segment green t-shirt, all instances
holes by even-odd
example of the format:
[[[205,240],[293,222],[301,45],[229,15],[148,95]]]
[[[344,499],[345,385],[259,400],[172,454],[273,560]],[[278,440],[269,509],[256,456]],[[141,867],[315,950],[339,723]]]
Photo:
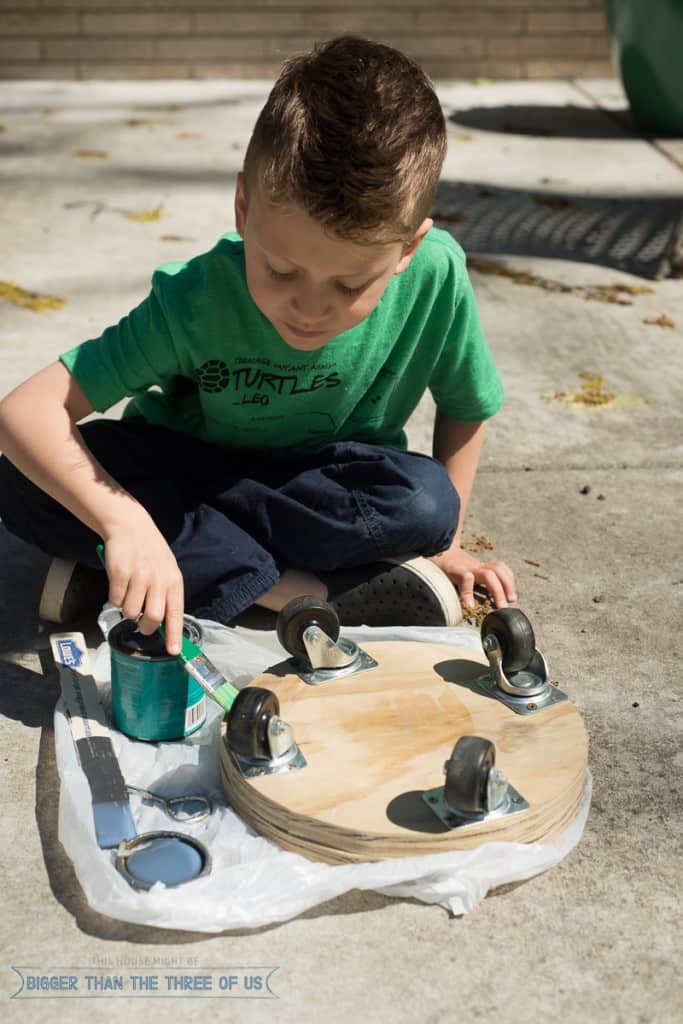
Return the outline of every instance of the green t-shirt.
[[[404,425],[428,387],[438,408],[454,419],[477,422],[491,417],[502,404],[503,390],[484,337],[462,250],[447,232],[431,229],[403,273],[392,277],[376,309],[363,321],[314,352],[302,352],[287,345],[250,297],[246,283],[243,242],[235,232],[222,237],[213,249],[184,263],[165,264],[154,273],[151,293],[118,324],[60,356],[96,410],[103,412],[125,396],[134,396],[123,415],[142,415],[149,421],[231,448],[261,450],[316,450],[331,442],[349,440],[406,447]]]

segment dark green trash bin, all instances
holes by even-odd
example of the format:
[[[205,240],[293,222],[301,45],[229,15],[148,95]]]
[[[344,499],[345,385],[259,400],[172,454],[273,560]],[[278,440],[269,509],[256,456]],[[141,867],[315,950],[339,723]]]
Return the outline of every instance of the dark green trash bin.
[[[605,0],[615,69],[620,76],[635,120],[644,131],[654,134],[683,136],[683,0]]]

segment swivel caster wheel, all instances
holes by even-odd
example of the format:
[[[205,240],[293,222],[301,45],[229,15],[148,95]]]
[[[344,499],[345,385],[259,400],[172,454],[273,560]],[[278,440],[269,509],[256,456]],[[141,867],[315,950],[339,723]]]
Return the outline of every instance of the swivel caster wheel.
[[[270,721],[279,715],[279,701],[275,693],[264,688],[256,687],[247,687],[238,693],[228,714],[227,741],[231,750],[240,757],[268,760],[272,757],[268,735]]]
[[[424,793],[423,798],[431,809],[448,828],[455,828],[527,809],[529,805],[500,770],[495,767],[496,752],[494,742],[479,736],[462,736],[457,741],[449,759],[444,765],[445,785],[441,788]]]
[[[233,756],[242,775],[246,778],[289,771],[305,767],[307,763],[295,740],[291,726],[279,717],[280,707],[278,697],[273,691],[260,687],[248,686],[238,693],[227,716],[224,738],[227,749]]]
[[[507,672],[523,671],[529,664],[536,650],[534,632],[530,622],[524,613],[516,608],[502,608],[489,613],[484,619],[481,629],[481,637],[486,651],[486,637],[495,636],[501,650],[503,670]]]
[[[489,809],[489,781],[495,761],[495,745],[489,740],[476,736],[463,736],[456,743],[450,758],[444,765],[446,779],[444,790],[444,799],[449,808],[461,813],[484,815]]]
[[[518,714],[532,714],[551,704],[568,699],[550,681],[547,665],[542,653],[537,649],[533,629],[527,617],[517,608],[496,609],[488,614],[482,623],[481,632],[482,645],[491,669],[489,675],[477,679],[477,684],[482,690],[499,699]]]
[[[368,668],[375,667],[377,663],[349,639],[340,638],[340,623],[335,609],[327,602],[317,597],[303,596],[290,601],[278,614],[276,629],[279,641],[292,659],[292,669],[308,684],[317,684],[328,681],[341,675],[348,675]]]
[[[337,641],[340,631],[339,619],[333,607],[325,601],[316,597],[304,596],[291,600],[278,614],[276,625],[277,636],[280,643],[292,657],[308,660],[309,656],[304,639],[304,633],[310,626],[318,627],[333,643]]]

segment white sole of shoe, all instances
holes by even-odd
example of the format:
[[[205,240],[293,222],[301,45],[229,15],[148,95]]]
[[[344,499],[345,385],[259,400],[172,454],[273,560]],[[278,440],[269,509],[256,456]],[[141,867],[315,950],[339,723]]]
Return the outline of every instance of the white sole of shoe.
[[[41,619],[58,624],[62,623],[62,613],[64,597],[76,563],[65,559],[54,558],[51,563],[47,574],[41,595],[38,614]]]
[[[385,558],[381,560],[389,563],[406,567],[428,585],[440,603],[447,626],[455,626],[463,622],[463,613],[457,590],[446,574],[436,565],[428,559],[422,556],[408,556],[404,558]]]

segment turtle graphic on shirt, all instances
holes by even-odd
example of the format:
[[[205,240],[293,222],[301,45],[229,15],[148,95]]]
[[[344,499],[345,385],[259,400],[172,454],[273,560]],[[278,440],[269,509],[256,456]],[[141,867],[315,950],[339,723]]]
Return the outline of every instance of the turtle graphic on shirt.
[[[205,362],[200,366],[194,369],[193,373],[193,377],[201,390],[210,393],[218,393],[224,390],[228,385],[230,381],[230,370],[226,363],[221,360],[213,359]]]

